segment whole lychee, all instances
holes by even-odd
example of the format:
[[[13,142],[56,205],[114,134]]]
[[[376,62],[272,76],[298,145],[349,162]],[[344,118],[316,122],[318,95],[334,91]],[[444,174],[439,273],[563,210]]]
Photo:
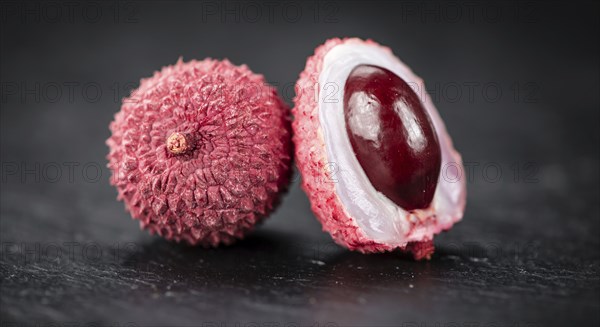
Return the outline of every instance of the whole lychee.
[[[235,66],[228,61],[206,60],[183,63],[180,59],[175,65],[165,67],[150,78],[142,79],[139,88],[126,98],[110,126],[112,134],[106,143],[109,147],[108,166],[113,172],[110,182],[118,189],[118,199],[123,200],[132,217],[140,221],[141,227],[168,239],[206,246],[216,246],[221,243],[228,244],[242,237],[273,210],[290,179],[292,151],[289,109],[278,96],[274,88],[266,84],[263,77],[252,72],[245,65]]]
[[[297,83],[293,126],[297,165],[302,176],[302,186],[309,198],[314,213],[336,242],[353,250],[364,252],[379,252],[397,249],[412,253],[416,259],[431,257],[434,235],[449,228],[462,218],[466,200],[466,190],[461,157],[454,149],[443,122],[425,89],[423,81],[419,78],[387,48],[374,42],[354,39],[332,39],[316,49],[315,54],[307,60],[306,67]]]

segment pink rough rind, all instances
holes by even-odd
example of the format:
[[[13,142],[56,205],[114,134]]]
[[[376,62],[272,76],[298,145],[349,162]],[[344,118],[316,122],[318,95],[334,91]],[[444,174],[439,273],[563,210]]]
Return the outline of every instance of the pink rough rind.
[[[140,87],[124,100],[121,110],[110,125],[112,135],[107,141],[110,151],[107,158],[113,174],[110,181],[118,190],[118,199],[124,201],[126,210],[139,221],[141,227],[171,240],[184,241],[192,245],[213,246],[230,243],[241,238],[268,215],[277,205],[290,180],[292,151],[289,109],[278,96],[274,88],[267,85],[262,76],[252,73],[246,65],[236,66],[227,61],[208,59],[184,63],[180,59],[175,65],[165,67],[150,78],[141,80]],[[167,150],[166,139],[175,132],[185,134],[193,144],[185,153],[173,154]]]
[[[311,207],[317,218],[322,223],[323,229],[331,234],[335,242],[350,249],[366,253],[391,251],[397,249],[411,253],[416,259],[429,258],[434,251],[432,237],[424,237],[418,241],[410,242],[403,246],[389,245],[376,242],[367,237],[352,218],[348,214],[336,193],[335,184],[328,179],[326,174],[329,163],[322,130],[319,119],[319,93],[318,85],[320,74],[323,69],[324,57],[333,47],[346,42],[352,42],[375,46],[391,54],[391,50],[370,40],[365,41],[354,38],[341,39],[335,38],[327,41],[316,49],[314,55],[308,58],[305,69],[301,74],[296,86],[295,106],[292,111],[295,118],[292,124],[294,134],[295,154],[297,166],[302,176],[302,187],[308,196],[311,203]],[[425,227],[435,234],[451,227],[451,224],[445,226],[439,225]],[[431,219],[424,219],[423,224],[431,224]],[[458,153],[454,152],[459,159]]]

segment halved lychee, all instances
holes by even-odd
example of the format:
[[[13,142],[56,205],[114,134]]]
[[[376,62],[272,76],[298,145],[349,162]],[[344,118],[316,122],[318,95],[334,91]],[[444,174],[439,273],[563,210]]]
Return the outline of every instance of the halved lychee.
[[[419,78],[387,48],[372,41],[353,39],[332,39],[316,49],[314,56],[310,57],[296,85],[296,92],[293,127],[297,166],[302,175],[302,186],[309,198],[314,213],[336,242],[353,250],[364,252],[379,252],[397,249],[412,253],[417,259],[430,257],[433,252],[433,235],[449,228],[462,218],[466,200],[465,179],[439,173],[443,171],[463,171],[461,156],[454,148],[442,120],[425,90],[424,82]]]
[[[228,244],[242,237],[271,212],[279,201],[281,193],[288,186],[292,153],[289,109],[278,96],[274,88],[267,85],[262,76],[253,73],[245,66],[236,66],[227,61],[207,59],[202,61],[178,62],[141,81],[140,87],[124,100],[121,108],[110,125],[111,137],[107,140],[109,167],[113,173],[110,182],[118,189],[118,198],[125,202],[125,207],[143,228],[169,239],[207,246],[215,246],[221,243]]]

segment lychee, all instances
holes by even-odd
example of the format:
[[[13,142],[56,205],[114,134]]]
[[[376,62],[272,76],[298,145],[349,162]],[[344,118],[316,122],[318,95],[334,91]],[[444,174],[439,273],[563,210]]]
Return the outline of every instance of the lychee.
[[[296,92],[293,127],[297,166],[302,176],[302,186],[309,198],[314,213],[336,242],[351,249],[366,253],[388,251],[396,249],[412,253],[416,259],[429,258],[433,252],[433,235],[448,229],[462,218],[466,200],[466,190],[461,156],[454,148],[443,122],[425,89],[423,81],[418,77],[387,48],[372,41],[352,38],[348,39],[332,39],[317,48],[314,55],[307,60],[306,67],[296,85]]]
[[[139,88],[126,98],[110,126],[112,134],[106,142],[110,150],[107,158],[113,174],[110,181],[118,189],[118,199],[123,200],[132,217],[140,221],[140,226],[167,239],[186,242],[192,245],[216,246],[222,243],[228,244],[242,237],[267,216],[276,206],[282,193],[287,187],[291,172],[292,148],[289,109],[278,96],[274,88],[266,84],[263,77],[252,72],[245,65],[236,66],[227,61],[206,59],[184,63],[181,59],[174,65],[165,67],[150,78],[142,79]]]

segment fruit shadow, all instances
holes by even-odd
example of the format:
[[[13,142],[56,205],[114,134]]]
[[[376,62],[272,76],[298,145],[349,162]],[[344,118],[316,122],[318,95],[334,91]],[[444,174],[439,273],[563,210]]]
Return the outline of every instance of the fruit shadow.
[[[430,311],[432,298],[439,296],[440,292],[451,291],[451,285],[448,281],[455,275],[459,265],[464,262],[454,250],[439,246],[430,260],[415,261],[411,256],[398,251],[375,254],[364,254],[345,250],[336,254],[319,258],[322,264],[306,294],[310,302],[314,304],[314,320],[319,321],[326,319],[334,321],[337,325],[388,324],[383,318],[374,312],[386,312],[399,321],[417,321],[422,318],[416,314]]]
[[[274,280],[294,280],[298,278],[298,270],[307,263],[315,250],[309,246],[313,242],[291,233],[262,229],[254,232],[245,238],[231,245],[214,248],[208,248],[196,247],[170,242],[158,237],[153,237],[140,242],[130,249],[128,254],[123,256],[120,264],[123,268],[136,270],[143,276],[151,276],[155,283],[158,278],[167,282],[177,280],[189,286],[195,286],[202,288],[207,285],[219,285],[223,287],[243,288],[249,285],[266,286]]]
[[[139,280],[151,282],[152,286],[148,293],[142,288],[135,291],[142,296],[171,292],[190,295],[228,292],[260,302],[282,301],[273,297],[273,291],[285,294],[289,305],[320,303],[324,302],[358,305],[374,296],[384,297],[392,290],[396,301],[408,300],[412,293],[424,294],[430,292],[435,280],[453,261],[444,259],[447,254],[435,254],[430,261],[414,261],[411,256],[396,252],[367,255],[349,251],[335,244],[329,239],[305,239],[296,234],[273,230],[257,230],[245,239],[229,246],[210,249],[188,246],[167,241],[157,237],[142,243],[119,263],[125,268],[138,272]]]

